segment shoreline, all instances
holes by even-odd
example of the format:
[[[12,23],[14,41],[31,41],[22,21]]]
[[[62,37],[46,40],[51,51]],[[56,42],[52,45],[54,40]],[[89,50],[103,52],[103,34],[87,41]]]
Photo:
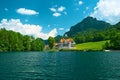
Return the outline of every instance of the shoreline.
[[[116,52],[120,52],[120,50],[85,50],[73,49],[50,49],[52,50],[48,50],[38,51],[0,51],[0,53],[7,52],[5,53],[10,52],[62,52],[63,51],[67,52],[71,51],[72,53],[72,51],[81,52],[99,52],[97,51],[106,52],[114,52],[112,51]]]

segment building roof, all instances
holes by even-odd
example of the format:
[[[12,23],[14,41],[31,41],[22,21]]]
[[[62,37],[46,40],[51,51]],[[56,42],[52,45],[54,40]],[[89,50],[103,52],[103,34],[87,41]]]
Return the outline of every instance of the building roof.
[[[60,41],[61,43],[65,42],[65,39],[63,37]]]
[[[60,41],[61,43],[68,42],[73,42],[73,39],[69,38],[65,39],[63,37]]]

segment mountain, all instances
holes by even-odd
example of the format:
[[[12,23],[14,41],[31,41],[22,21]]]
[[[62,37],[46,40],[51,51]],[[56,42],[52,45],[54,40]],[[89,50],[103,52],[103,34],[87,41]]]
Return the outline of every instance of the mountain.
[[[103,21],[99,21],[95,18],[91,17],[88,17],[82,20],[82,21],[75,25],[70,28],[70,31],[67,32],[63,35],[67,34],[69,37],[73,36],[79,32],[80,32],[93,29],[96,30],[102,30],[108,27],[108,26],[112,26],[110,24]]]
[[[116,23],[118,24],[113,25],[113,27],[119,29],[120,31],[120,22]]]

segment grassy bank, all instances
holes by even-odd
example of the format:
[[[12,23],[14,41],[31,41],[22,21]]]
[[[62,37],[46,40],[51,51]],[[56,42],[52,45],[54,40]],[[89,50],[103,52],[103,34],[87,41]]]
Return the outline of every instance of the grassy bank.
[[[96,50],[94,51],[99,50],[103,50],[103,45],[107,42],[105,41],[100,41],[98,42],[90,42],[79,44],[76,45],[76,50],[83,50],[81,51],[85,50],[83,51],[88,50],[94,50],[92,51]]]

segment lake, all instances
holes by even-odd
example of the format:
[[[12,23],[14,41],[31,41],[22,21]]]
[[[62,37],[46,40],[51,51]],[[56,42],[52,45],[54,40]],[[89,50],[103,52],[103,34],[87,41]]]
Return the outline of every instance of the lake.
[[[114,51],[112,52],[10,52],[0,53],[0,80],[120,80],[120,52],[118,51]]]

